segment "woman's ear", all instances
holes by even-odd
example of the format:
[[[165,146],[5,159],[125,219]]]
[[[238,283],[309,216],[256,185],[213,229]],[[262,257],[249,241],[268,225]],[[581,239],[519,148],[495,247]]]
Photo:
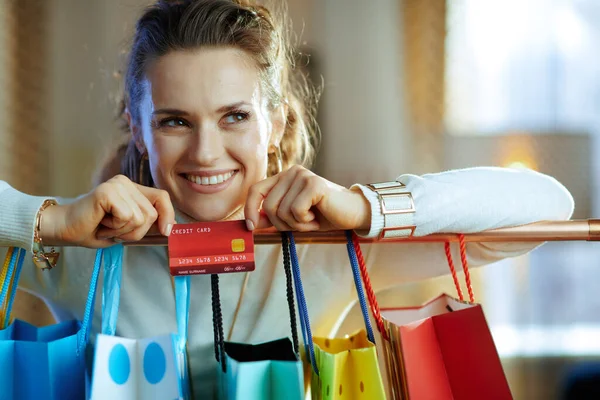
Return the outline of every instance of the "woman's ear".
[[[287,104],[283,103],[274,109],[271,114],[272,131],[269,143],[270,147],[279,147],[283,137],[287,123],[287,118],[288,108]]]
[[[136,147],[140,154],[144,154],[146,151],[145,147],[143,143],[143,139],[140,127],[133,119],[129,111],[128,106],[124,111],[127,121],[132,137],[136,145]]]

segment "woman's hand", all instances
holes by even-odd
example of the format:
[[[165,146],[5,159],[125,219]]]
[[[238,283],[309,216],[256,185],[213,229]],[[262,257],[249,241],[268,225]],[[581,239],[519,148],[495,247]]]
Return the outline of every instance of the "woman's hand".
[[[101,184],[89,193],[69,204],[52,206],[43,211],[40,229],[40,234],[45,245],[75,245],[95,248],[108,246],[120,241],[134,241],[143,238],[146,234],[158,233],[168,236],[175,221],[174,209],[167,192],[165,191],[136,184],[123,175],[119,175]]]
[[[350,190],[329,181],[300,166],[294,166],[287,170],[257,183],[250,188],[245,208],[245,215],[249,230],[265,228],[273,226],[280,231],[321,231],[337,229],[343,230],[352,229],[369,229],[371,220],[370,204],[360,191]]]

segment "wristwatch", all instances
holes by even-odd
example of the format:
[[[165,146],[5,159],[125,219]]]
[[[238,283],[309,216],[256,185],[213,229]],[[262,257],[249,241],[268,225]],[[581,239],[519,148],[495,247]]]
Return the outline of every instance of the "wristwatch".
[[[409,237],[413,236],[416,227],[413,223],[413,215],[416,211],[413,197],[410,191],[408,191],[403,183],[396,181],[387,181],[389,182],[373,183],[365,185],[370,189],[376,193],[381,207],[382,214],[384,218],[384,225],[378,238],[380,240],[402,237]]]
[[[43,270],[50,270],[56,266],[60,253],[56,252],[54,248],[51,248],[50,252],[46,252],[43,246],[42,240],[40,236],[40,230],[42,218],[42,212],[49,207],[58,203],[54,200],[48,199],[43,202],[36,216],[35,229],[34,227],[33,250],[33,263],[39,268]]]

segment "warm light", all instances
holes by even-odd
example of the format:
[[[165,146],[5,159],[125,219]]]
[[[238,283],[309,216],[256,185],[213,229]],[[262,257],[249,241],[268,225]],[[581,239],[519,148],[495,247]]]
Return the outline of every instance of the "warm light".
[[[507,168],[518,169],[533,169],[532,166],[525,162],[517,161],[516,162],[508,163],[510,164],[506,165]]]

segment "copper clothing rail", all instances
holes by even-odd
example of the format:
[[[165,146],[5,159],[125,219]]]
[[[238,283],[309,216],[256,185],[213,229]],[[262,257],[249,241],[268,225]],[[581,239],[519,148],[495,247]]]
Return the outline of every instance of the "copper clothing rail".
[[[471,242],[534,242],[557,241],[600,241],[600,219],[590,219],[588,220],[551,221],[539,222],[516,227],[502,228],[477,233],[465,234],[465,240]],[[297,243],[312,243],[325,244],[346,243],[346,238],[343,231],[330,231],[328,232],[296,232],[294,236]],[[391,239],[380,241],[376,239],[360,239],[361,243],[417,243],[455,241],[459,240],[455,234],[433,234],[427,236]],[[280,234],[274,230],[261,230],[254,233],[255,244],[281,244]],[[126,242],[123,245],[132,246],[167,246],[167,238],[162,236],[147,236],[138,241]]]

